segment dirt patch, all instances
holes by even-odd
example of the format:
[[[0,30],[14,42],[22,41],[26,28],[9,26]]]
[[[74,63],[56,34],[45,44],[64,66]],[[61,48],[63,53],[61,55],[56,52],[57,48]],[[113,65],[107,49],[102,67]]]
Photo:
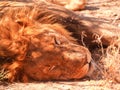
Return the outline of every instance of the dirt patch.
[[[89,81],[82,81],[66,82],[50,82],[30,83],[22,84],[24,83],[16,83],[9,85],[0,86],[0,89],[3,90],[44,90],[42,89],[47,90],[118,90],[120,89],[120,85],[118,84],[114,84],[111,82],[106,81],[102,80],[97,81],[91,80]]]

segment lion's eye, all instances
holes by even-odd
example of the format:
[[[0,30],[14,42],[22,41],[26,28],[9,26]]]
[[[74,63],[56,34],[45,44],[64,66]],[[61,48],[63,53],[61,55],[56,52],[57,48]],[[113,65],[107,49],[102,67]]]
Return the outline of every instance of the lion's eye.
[[[55,36],[54,39],[56,45],[60,45],[61,44],[60,40],[58,40]]]

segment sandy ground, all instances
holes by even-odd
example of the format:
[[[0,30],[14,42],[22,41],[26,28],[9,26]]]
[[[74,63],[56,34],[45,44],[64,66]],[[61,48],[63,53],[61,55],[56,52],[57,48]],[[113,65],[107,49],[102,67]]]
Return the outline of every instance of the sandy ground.
[[[115,25],[116,26],[120,27],[120,12],[119,14],[120,8],[120,1],[118,0],[88,0],[87,7],[86,5],[86,10],[84,10],[80,12],[79,13],[79,14],[85,16],[83,17],[87,16],[86,17],[96,18],[96,20],[104,21],[104,22]]]
[[[0,90],[120,90],[120,85],[116,83],[117,84],[113,84],[113,83],[109,81],[110,82],[102,80],[97,81],[91,80],[89,81],[76,81],[72,82],[74,81],[70,82],[46,82],[42,83],[44,82],[38,83],[28,83],[22,84],[24,83],[18,83],[11,84],[9,85],[1,83],[3,84],[0,86]]]
[[[86,80],[82,81],[75,81],[63,82],[65,81],[47,82],[31,83],[24,83],[26,84],[20,83],[15,83],[11,84],[5,83],[0,82],[0,90],[120,90],[120,84],[118,83],[113,83],[112,81],[100,80]],[[96,20],[104,21],[106,23],[114,25],[117,27],[120,27],[120,0],[88,0],[88,2],[85,10],[81,11],[79,11],[75,12],[82,16],[83,15],[84,17],[88,17],[92,18]]]

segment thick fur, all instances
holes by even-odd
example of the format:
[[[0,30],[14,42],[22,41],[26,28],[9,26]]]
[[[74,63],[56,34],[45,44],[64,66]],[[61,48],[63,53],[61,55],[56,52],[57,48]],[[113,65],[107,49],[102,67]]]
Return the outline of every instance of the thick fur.
[[[102,45],[108,46],[112,43],[117,39],[119,35],[117,34],[120,34],[120,30],[114,26],[101,21],[98,21],[92,18],[79,16],[72,11],[69,10],[57,5],[42,1],[37,2],[39,3],[29,3],[7,2],[1,3],[0,2],[1,6],[5,6],[0,8],[2,8],[2,12],[1,14],[7,11],[7,8],[11,7],[15,9],[17,7],[26,6],[30,8],[25,10],[27,13],[28,11],[31,16],[31,18],[39,22],[40,23],[49,24],[53,24],[58,23],[64,26],[64,27],[67,31],[72,32],[71,36],[77,39],[77,42],[82,45],[85,45],[90,48],[96,46],[102,42]],[[33,7],[37,9],[33,10]],[[14,12],[13,15],[15,15]]]
[[[34,81],[59,80],[65,80],[78,79],[82,78],[88,74],[91,64],[91,55],[88,49],[78,44],[78,43],[75,38],[72,37],[68,29],[67,31],[68,25],[71,25],[70,29],[72,30],[72,26],[72,22],[66,20],[72,20],[70,16],[69,15],[64,17],[63,18],[64,13],[61,13],[61,15],[57,17],[58,16],[55,17],[56,10],[59,10],[59,7],[52,10],[53,9],[49,6],[46,10],[48,11],[43,10],[48,6],[44,3],[40,3],[43,5],[35,5],[20,7],[2,7],[1,6],[2,10],[0,21],[0,52],[1,62],[5,60],[7,61],[3,63],[2,68],[10,72],[7,75],[8,80],[12,82],[15,81],[27,82]],[[66,10],[66,12],[70,13],[74,15],[71,11]],[[64,25],[64,21],[69,24],[67,25]],[[64,8],[63,7],[61,10],[63,9],[64,12]],[[61,21],[57,20],[61,19]],[[41,8],[37,7],[40,6]],[[74,27],[74,22],[73,25]]]
[[[97,38],[102,44],[107,46],[118,37],[119,32],[120,33],[118,29],[116,29],[113,25],[107,26],[108,24],[103,25],[102,22],[96,22],[93,20],[88,19],[90,18],[81,18],[76,14],[74,12],[57,5],[45,2],[39,1],[39,3],[31,3],[5,2],[0,3],[0,10],[1,8],[0,15],[0,55],[1,61],[5,61],[8,60],[9,62],[3,64],[3,68],[7,69],[9,71],[8,76],[9,81],[22,81],[24,82],[34,80],[62,80],[79,79],[87,75],[89,71],[90,69],[91,71],[91,64],[93,65],[91,61],[91,57],[90,53],[88,49],[82,46],[83,42],[89,47],[96,45],[95,39],[94,35],[96,34]]]

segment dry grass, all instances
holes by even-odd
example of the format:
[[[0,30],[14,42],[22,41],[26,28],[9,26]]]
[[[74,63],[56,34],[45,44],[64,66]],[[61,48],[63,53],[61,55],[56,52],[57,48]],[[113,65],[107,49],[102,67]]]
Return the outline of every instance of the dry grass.
[[[0,81],[2,81],[6,79],[6,76],[8,72],[3,69],[1,69],[0,72]]]
[[[107,56],[103,57],[102,62],[104,65],[104,73],[105,71],[104,75],[106,79],[114,81],[120,82],[119,79],[120,73],[119,69],[120,71],[120,47],[117,47],[113,45],[112,45],[108,47],[106,51],[106,55]]]
[[[106,48],[103,48],[102,43],[101,45],[102,41],[100,44],[100,48],[98,48],[92,51],[92,55],[94,60],[96,64],[96,66],[97,68],[93,74],[92,78],[94,79],[98,79],[97,80],[101,79],[114,82],[120,83],[120,77],[119,79],[120,73],[120,51],[119,40],[118,38],[117,43],[115,42]],[[118,37],[119,39],[119,36]]]

